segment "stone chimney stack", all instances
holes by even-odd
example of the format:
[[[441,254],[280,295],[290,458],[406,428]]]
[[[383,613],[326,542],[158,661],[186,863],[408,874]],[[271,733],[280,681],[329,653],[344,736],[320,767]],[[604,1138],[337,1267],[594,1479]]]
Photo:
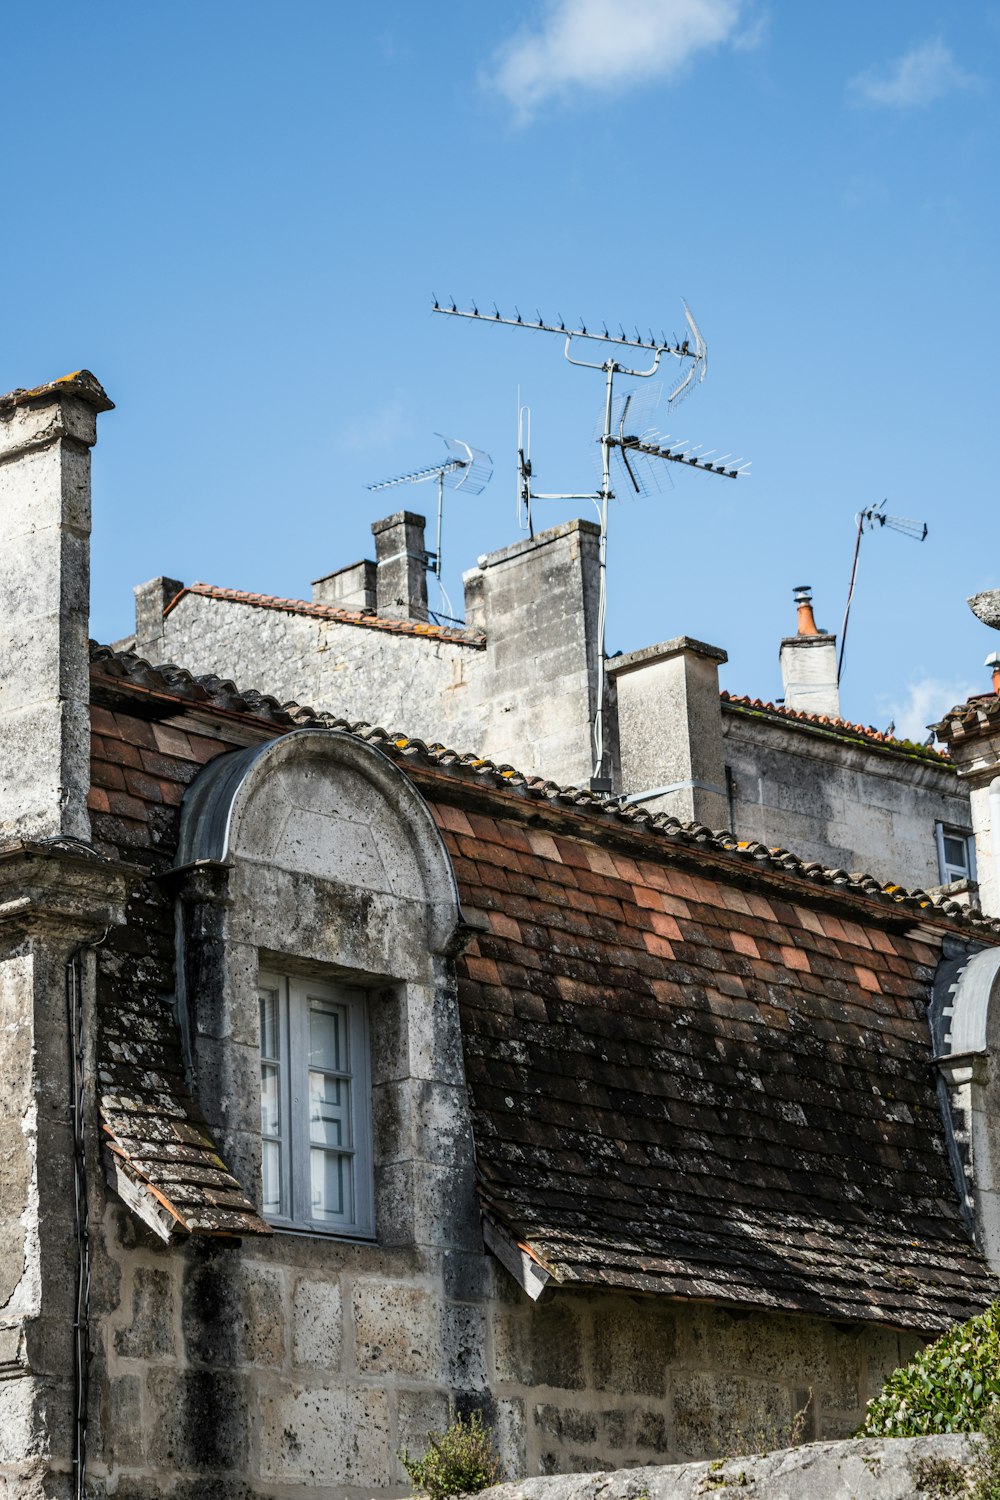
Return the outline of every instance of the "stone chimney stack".
[[[783,639],[779,648],[785,707],[816,715],[837,718],[840,714],[836,643],[836,635],[822,631],[815,624],[810,586],[799,586],[793,591],[797,610],[797,634]]]
[[[314,604],[328,605],[351,611],[377,611],[377,568],[373,561],[365,559],[326,575],[312,582],[312,600]]]
[[[376,550],[376,582],[377,612],[384,616],[425,622],[428,617],[427,574],[427,556],[424,543],[425,517],[406,511],[402,511],[372,524]]]
[[[68,837],[89,840],[88,796],[90,755],[88,627],[89,623],[90,449],[96,440],[96,415],[114,406],[92,373],[82,370],[32,390],[17,390],[0,398],[0,842]]]
[[[610,660],[607,671],[617,690],[617,725],[622,794],[648,811],[669,813],[684,822],[697,822],[716,830],[729,827],[729,821],[718,670],[728,657],[724,650],[687,637],[681,637]]]
[[[464,574],[466,626],[487,636],[482,675],[478,686],[481,744],[494,761],[535,768],[553,780],[588,787],[594,762],[593,727],[596,712],[599,579],[599,527],[588,520],[573,520],[480,558],[477,568]]]

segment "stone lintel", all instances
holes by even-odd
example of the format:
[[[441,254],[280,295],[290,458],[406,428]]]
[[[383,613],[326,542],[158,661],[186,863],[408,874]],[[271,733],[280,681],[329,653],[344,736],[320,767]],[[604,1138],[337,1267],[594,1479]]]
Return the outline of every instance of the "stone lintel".
[[[67,936],[84,941],[111,926],[124,924],[127,894],[147,874],[141,867],[108,860],[69,839],[50,843],[32,843],[20,841],[0,849],[0,926],[19,932],[57,929]]]
[[[686,636],[680,636],[661,643],[652,645],[609,659],[606,670],[609,676],[614,676],[683,654],[697,656],[722,664],[728,661],[728,653],[723,649]]]

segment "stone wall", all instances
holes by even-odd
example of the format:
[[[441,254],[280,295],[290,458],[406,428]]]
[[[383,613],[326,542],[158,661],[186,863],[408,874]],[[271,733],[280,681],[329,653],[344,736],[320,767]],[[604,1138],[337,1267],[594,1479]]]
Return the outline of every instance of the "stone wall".
[[[174,662],[197,674],[215,674],[283,700],[292,699],[353,722],[361,720],[480,755],[570,784],[586,784],[593,768],[591,725],[596,693],[597,526],[578,520],[484,557],[465,579],[469,630],[486,630],[486,643],[456,642],[404,628],[401,632],[189,592],[164,615],[161,607],[177,581],[155,580],[137,590],[136,650],[156,663]]]
[[[720,1456],[787,1442],[796,1412],[810,1400],[803,1435],[829,1438],[849,1436],[887,1373],[916,1350],[918,1340],[879,1329],[837,1328],[813,1319],[751,1314],[609,1294],[558,1292],[535,1306],[490,1259],[474,1254],[388,1249],[290,1233],[244,1247],[197,1243],[170,1250],[110,1203],[103,1218],[108,1253],[99,1286],[108,1303],[101,1327],[98,1372],[106,1382],[92,1468],[99,1492],[140,1500],[169,1495],[262,1496],[298,1500],[409,1492],[398,1451],[424,1452],[426,1431],[444,1426],[456,1410],[481,1409],[494,1425],[507,1470],[516,1475],[568,1473]]]
[[[972,831],[968,794],[947,764],[905,758],[857,743],[833,740],[761,717],[722,707],[725,760],[733,781],[734,829],[740,838],[788,848],[801,858],[851,870],[863,870],[882,881],[925,889],[940,884],[935,829],[936,821]]]

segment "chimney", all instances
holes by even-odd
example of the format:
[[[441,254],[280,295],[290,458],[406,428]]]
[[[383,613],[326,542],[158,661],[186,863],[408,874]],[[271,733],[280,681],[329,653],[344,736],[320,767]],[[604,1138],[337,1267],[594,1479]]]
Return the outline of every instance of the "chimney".
[[[588,787],[595,760],[592,737],[596,703],[600,528],[589,520],[573,520],[479,558],[477,568],[464,574],[466,628],[486,634],[486,643],[479,687],[482,736],[479,748],[492,759],[566,783]]]
[[[133,592],[135,600],[135,652],[155,665],[163,664],[167,655],[164,645],[164,612],[173,599],[185,588],[180,580],[164,576],[159,577],[134,587]]]
[[[371,525],[376,547],[376,587],[378,615],[426,622],[428,616],[428,603],[426,573],[428,560],[424,545],[425,518],[413,513],[402,511]]]
[[[313,582],[312,587],[312,603],[329,605],[350,611],[375,611],[377,607],[377,571],[375,562],[366,559],[331,573]]]
[[[80,371],[32,390],[17,390],[0,398],[0,840],[91,837],[87,800],[90,782],[89,646],[90,449],[96,440],[96,415],[114,406],[92,373]]]
[[[780,662],[785,707],[815,715],[836,718],[840,716],[839,691],[835,635],[820,630],[815,623],[810,586],[799,586],[793,591],[797,610],[797,634],[783,639],[780,648]]]
[[[640,804],[645,811],[669,813],[685,822],[695,821],[716,830],[729,827],[718,668],[728,657],[724,650],[687,637],[680,637],[609,660],[608,672],[617,692],[617,723],[622,792],[627,803]]]
[[[985,660],[984,665],[991,668],[992,676],[992,690],[995,695],[1000,695],[1000,653],[994,652],[989,654]]]

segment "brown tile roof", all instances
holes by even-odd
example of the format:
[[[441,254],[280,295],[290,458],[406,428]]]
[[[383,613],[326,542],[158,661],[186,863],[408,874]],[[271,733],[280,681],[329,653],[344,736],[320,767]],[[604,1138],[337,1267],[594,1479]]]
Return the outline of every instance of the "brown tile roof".
[[[396,620],[366,611],[351,611],[334,606],[217,587],[197,582],[180,590],[163,610],[164,616],[168,615],[185,596],[196,595],[231,603],[242,604],[379,630],[389,633],[424,637],[485,650],[486,638],[477,633],[411,620]]]
[[[798,727],[842,740],[861,741],[867,745],[892,753],[934,762],[948,768],[950,763],[946,754],[929,746],[892,737],[882,731],[836,717],[812,714],[744,695],[734,695],[723,689],[720,695],[724,709],[779,721],[791,727]]]
[[[968,700],[951,708],[938,724],[932,726],[939,739],[944,742],[973,737],[979,733],[995,731],[1000,722],[1000,696],[991,692],[971,696]]]
[[[612,847],[526,825],[505,812],[432,803],[455,864],[464,912],[481,931],[459,962],[462,1030],[484,1209],[563,1283],[625,1288],[937,1331],[983,1308],[997,1289],[962,1225],[934,1088],[926,1007],[940,945],[887,924],[878,908],[849,917],[818,908],[802,893],[763,891],[710,868],[681,867],[650,839]]]
[[[191,1094],[182,1065],[174,1016],[162,996],[151,1003],[131,981],[110,986],[106,973],[102,977],[99,1022],[98,1066],[100,1083],[98,1105],[108,1148],[125,1177],[154,1200],[168,1234],[248,1235],[272,1232],[218,1153],[215,1142]]]
[[[171,667],[155,670],[135,656],[94,648],[94,838],[166,869],[176,846],[177,804],[201,765],[229,747],[307,724],[345,729],[376,745],[414,779],[440,822],[475,938],[459,964],[459,1000],[484,1210],[564,1281],[876,1321],[933,1332],[983,1306],[996,1291],[962,1224],[933,1083],[926,1005],[943,935],[1000,941],[1000,925],[943,902],[717,834],[383,730],[336,719]],[[169,974],[171,917],[161,894],[159,945]],[[136,990],[136,1013],[148,1016],[165,980]],[[129,1064],[157,1069],[157,1034],[146,1032],[149,1047]],[[135,922],[150,922],[153,898],[136,906]]]

